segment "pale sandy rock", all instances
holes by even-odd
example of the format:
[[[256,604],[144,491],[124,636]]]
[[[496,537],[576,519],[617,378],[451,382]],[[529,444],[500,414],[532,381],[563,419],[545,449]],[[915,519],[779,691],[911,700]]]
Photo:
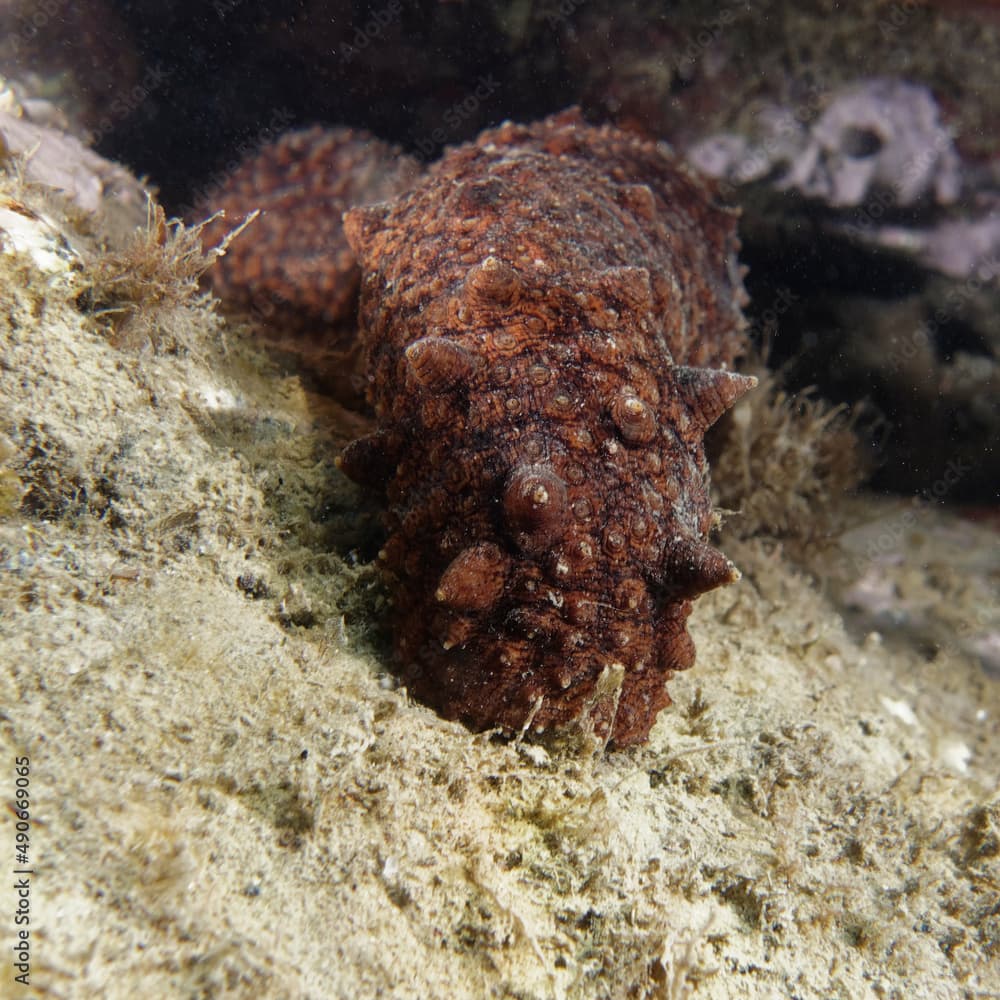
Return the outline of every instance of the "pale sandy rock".
[[[766,533],[723,539],[744,580],[702,599],[691,619],[699,663],[671,684],[677,705],[662,715],[647,746],[606,757],[582,741],[519,747],[443,722],[395,688],[377,634],[385,600],[369,563],[371,511],[333,467],[345,420],[256,353],[201,300],[185,298],[155,320],[162,338],[138,354],[111,346],[106,317],[86,315],[71,282],[57,282],[26,251],[0,254],[0,739],[6,768],[16,755],[31,757],[32,988],[38,996],[364,997],[957,998],[990,995],[1000,978],[999,684],[947,632],[949,616],[935,618],[935,651],[903,631],[879,639],[865,621],[845,623],[836,594],[868,570],[868,553],[833,535],[797,568]],[[898,577],[910,607],[928,608],[929,590],[957,608],[985,593],[942,575],[954,551],[995,547],[995,534],[935,511],[899,536],[904,553],[930,545],[938,571]],[[894,506],[864,496],[849,511],[891,530]],[[0,177],[0,191],[42,214],[52,206]]]

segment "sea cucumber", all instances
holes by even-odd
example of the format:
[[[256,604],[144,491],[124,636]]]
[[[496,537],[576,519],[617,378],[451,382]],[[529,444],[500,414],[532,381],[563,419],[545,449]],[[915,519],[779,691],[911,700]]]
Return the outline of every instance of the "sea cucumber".
[[[203,192],[191,217],[195,222],[222,209],[226,214],[206,228],[206,244],[220,241],[252,208],[262,211],[245,238],[234,242],[209,274],[215,293],[228,302],[301,329],[354,321],[360,272],[342,231],[341,214],[348,208],[389,198],[409,188],[422,170],[418,161],[360,129],[314,127],[290,131],[251,152],[220,180]]]
[[[395,652],[402,677],[414,696],[473,728],[543,731],[580,723],[618,748],[645,741],[660,710],[670,703],[665,681],[694,662],[694,648],[685,624],[696,596],[739,577],[734,564],[705,541],[714,522],[702,435],[756,380],[726,370],[746,345],[735,211],[718,203],[712,184],[697,177],[663,146],[608,127],[591,127],[572,110],[531,126],[504,125],[448,152],[415,186],[395,200],[348,211],[343,225],[362,272],[360,324],[375,431],[346,447],[339,464],[352,479],[385,493],[388,537],[380,558],[393,590]]]
[[[300,369],[342,403],[357,406],[361,345],[355,328],[360,270],[344,235],[341,216],[348,208],[393,197],[410,187],[422,171],[420,162],[361,129],[314,127],[290,131],[250,152],[238,164],[205,190],[189,216],[194,224],[222,210],[225,215],[212,221],[204,231],[205,246],[217,244],[254,208],[261,211],[243,238],[234,241],[207,275],[216,294],[230,306],[257,319],[257,328],[268,344],[301,359]]]

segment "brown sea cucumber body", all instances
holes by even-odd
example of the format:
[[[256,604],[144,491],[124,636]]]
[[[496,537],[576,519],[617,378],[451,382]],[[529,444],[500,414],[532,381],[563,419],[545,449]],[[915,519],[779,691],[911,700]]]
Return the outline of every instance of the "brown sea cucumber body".
[[[420,164],[397,148],[360,129],[312,127],[284,133],[276,140],[255,150],[205,194],[193,214],[195,222],[221,209],[227,214],[206,228],[206,244],[218,243],[246,213],[258,208],[261,214],[243,239],[236,240],[209,274],[214,290],[225,301],[299,329],[353,322],[360,271],[342,230],[341,215],[349,208],[383,200],[408,189],[420,174]]]
[[[695,656],[685,623],[695,596],[739,577],[733,565],[705,541],[714,520],[702,439],[705,431],[754,381],[725,370],[745,346],[734,212],[716,203],[712,189],[662,147],[607,127],[590,127],[572,111],[532,126],[505,125],[447,153],[411,191],[393,202],[352,210],[344,227],[362,268],[361,323],[377,431],[346,448],[341,466],[354,479],[386,491],[388,537],[382,556],[394,588],[395,650],[406,685],[421,700],[473,727],[546,730],[582,721],[619,747],[644,740],[668,697],[665,682]]]
[[[234,241],[208,274],[214,291],[227,305],[251,315],[268,345],[299,359],[299,367],[341,402],[357,406],[361,343],[355,330],[360,269],[344,234],[341,218],[345,209],[391,198],[410,187],[422,171],[419,162],[361,129],[312,127],[287,133],[253,151],[204,194],[189,216],[197,223],[221,209],[226,215],[211,222],[204,232],[205,246],[217,245],[251,210],[261,211],[243,237]]]

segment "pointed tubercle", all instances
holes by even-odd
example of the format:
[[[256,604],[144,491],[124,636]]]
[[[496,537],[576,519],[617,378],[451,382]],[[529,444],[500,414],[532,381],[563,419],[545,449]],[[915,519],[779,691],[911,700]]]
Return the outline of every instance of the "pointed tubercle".
[[[464,550],[455,557],[443,573],[435,593],[435,599],[440,603],[456,611],[483,613],[491,609],[500,599],[504,591],[510,566],[508,557],[494,543],[480,543]]]
[[[674,596],[689,600],[718,587],[733,583],[740,579],[740,572],[733,563],[719,551],[706,542],[688,536],[678,536],[668,548],[664,556],[662,582]]]
[[[758,384],[756,377],[742,375],[719,369],[677,366],[671,370],[676,389],[688,406],[693,422],[703,430],[707,430],[744,395]]]
[[[384,489],[394,473],[398,462],[397,449],[389,436],[380,430],[355,440],[346,446],[341,454],[335,461],[336,466],[353,481],[364,487],[379,490]]]

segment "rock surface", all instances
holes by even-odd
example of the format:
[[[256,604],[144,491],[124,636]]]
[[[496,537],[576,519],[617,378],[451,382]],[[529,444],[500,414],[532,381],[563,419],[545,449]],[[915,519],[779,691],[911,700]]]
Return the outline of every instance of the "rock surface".
[[[591,754],[592,745],[498,741],[443,721],[394,686],[378,630],[386,598],[371,564],[371,512],[333,464],[338,449],[358,428],[252,348],[241,329],[193,298],[155,315],[169,350],[120,351],[80,296],[99,246],[37,188],[0,173],[0,193],[55,221],[76,252],[55,260],[4,244],[0,259],[0,715],[2,760],[30,757],[32,891],[31,990],[45,996],[396,997],[718,998],[963,997],[989,995],[1000,977],[1000,805],[996,785],[1000,685],[968,653],[967,641],[996,637],[996,530],[875,496],[807,493],[807,503],[831,516],[809,564],[790,561],[791,544],[760,529],[742,540],[733,514],[721,543],[745,573],[740,586],[706,593],[690,616],[700,667],[672,681],[673,708],[662,713],[645,746],[610,755]],[[809,437],[794,437],[768,454],[806,461]],[[846,627],[834,577],[866,617]],[[42,220],[30,247],[50,245],[53,233]],[[9,850],[13,818],[5,810],[0,838]],[[755,448],[736,452],[756,476]]]

